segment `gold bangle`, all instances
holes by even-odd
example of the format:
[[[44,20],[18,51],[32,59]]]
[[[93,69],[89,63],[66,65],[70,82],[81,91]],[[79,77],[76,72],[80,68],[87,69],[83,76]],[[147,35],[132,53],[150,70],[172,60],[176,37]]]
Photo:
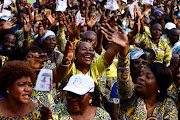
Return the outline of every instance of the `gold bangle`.
[[[64,67],[69,67],[71,64],[71,60],[70,63],[67,65],[62,64],[62,62],[59,64]]]

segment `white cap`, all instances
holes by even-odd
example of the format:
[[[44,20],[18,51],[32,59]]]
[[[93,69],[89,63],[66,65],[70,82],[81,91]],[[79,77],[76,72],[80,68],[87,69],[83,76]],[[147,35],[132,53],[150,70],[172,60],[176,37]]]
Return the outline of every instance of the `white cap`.
[[[69,80],[67,84],[63,89],[65,91],[69,91],[79,95],[83,95],[87,93],[88,92],[94,92],[95,84],[93,79],[89,76],[82,74],[75,74],[77,75],[73,75]]]
[[[170,22],[168,22],[167,24],[166,22],[165,29],[166,29],[170,30],[177,27],[176,26],[174,23]]]
[[[127,3],[127,0],[120,0],[123,2]]]
[[[142,51],[135,51],[137,50],[133,51],[130,53],[130,59],[135,60],[141,58],[139,57],[143,57],[143,59],[147,59],[147,58],[146,54]]]

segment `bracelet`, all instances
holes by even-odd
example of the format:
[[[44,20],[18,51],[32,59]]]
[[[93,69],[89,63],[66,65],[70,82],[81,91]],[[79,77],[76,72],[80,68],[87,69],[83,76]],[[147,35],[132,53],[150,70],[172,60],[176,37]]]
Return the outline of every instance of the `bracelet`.
[[[62,64],[62,62],[59,64],[64,67],[69,67],[71,64],[71,60],[70,63],[67,65]]]

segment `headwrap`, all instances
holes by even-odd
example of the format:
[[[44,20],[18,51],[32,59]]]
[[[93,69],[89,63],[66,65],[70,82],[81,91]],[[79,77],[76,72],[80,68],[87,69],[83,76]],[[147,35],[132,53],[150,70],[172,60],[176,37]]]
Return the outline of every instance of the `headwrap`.
[[[163,15],[165,10],[161,8],[157,8],[155,9],[154,10],[153,15],[157,13],[161,14],[162,15]]]
[[[46,30],[45,34],[44,35],[41,39],[39,43],[41,46],[42,43],[48,36],[53,35],[55,37],[56,37],[54,32],[50,30]]]

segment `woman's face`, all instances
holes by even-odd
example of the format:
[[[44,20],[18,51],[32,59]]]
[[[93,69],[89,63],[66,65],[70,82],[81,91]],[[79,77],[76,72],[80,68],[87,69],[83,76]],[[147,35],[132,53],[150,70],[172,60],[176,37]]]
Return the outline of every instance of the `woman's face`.
[[[12,34],[9,34],[5,35],[4,39],[3,48],[4,52],[8,54],[12,53],[15,48],[16,37]]]
[[[15,81],[11,86],[6,89],[9,90],[8,97],[9,98],[10,98],[19,102],[26,104],[29,102],[30,97],[32,93],[32,82],[30,77],[26,77],[24,76],[20,78]]]
[[[46,37],[44,41],[43,42],[44,51],[47,52],[52,52],[56,46],[56,39],[53,35],[49,35],[51,36]]]
[[[96,14],[94,13],[90,13],[89,15],[89,19],[94,18],[96,18]]]
[[[162,35],[162,28],[160,24],[154,24],[151,29],[151,32],[152,38],[156,39],[160,39],[160,38]]]
[[[68,111],[70,111],[70,113],[78,113],[82,112],[86,110],[89,104],[90,99],[92,99],[92,95],[91,97],[90,93],[86,93],[85,95],[79,95],[71,92],[67,92],[66,99],[67,101]]]
[[[27,55],[25,57],[24,61],[27,61],[28,62],[35,58],[39,58],[39,54],[40,53],[36,52],[29,51]]]
[[[91,11],[96,12],[96,7],[94,6],[92,6],[88,9]]]
[[[18,23],[22,25],[24,24],[24,15],[26,14],[22,13],[18,16]]]
[[[97,34],[100,29],[101,26],[100,26],[99,22],[96,22],[92,29],[92,31],[93,31]]]
[[[134,60],[134,67],[137,71],[141,72],[143,69],[148,63],[148,61],[141,58],[136,59],[138,60]]]
[[[107,17],[104,15],[102,15],[100,19],[100,22],[102,26],[105,26],[107,22]]]
[[[146,66],[143,70],[140,75],[137,79],[136,86],[137,84],[136,90],[138,93],[144,97],[147,96],[151,96],[157,94],[158,89],[159,91],[159,85],[158,87],[157,81],[154,75],[148,66]]]
[[[83,26],[82,28],[81,26],[80,33],[80,37],[82,38],[83,33],[87,31],[87,26]]]
[[[80,43],[79,47],[76,49],[78,49],[76,53],[76,57],[78,62],[85,65],[90,65],[94,57],[95,53],[94,54],[94,50],[92,46],[92,45],[87,42],[83,42],[81,43]]]

